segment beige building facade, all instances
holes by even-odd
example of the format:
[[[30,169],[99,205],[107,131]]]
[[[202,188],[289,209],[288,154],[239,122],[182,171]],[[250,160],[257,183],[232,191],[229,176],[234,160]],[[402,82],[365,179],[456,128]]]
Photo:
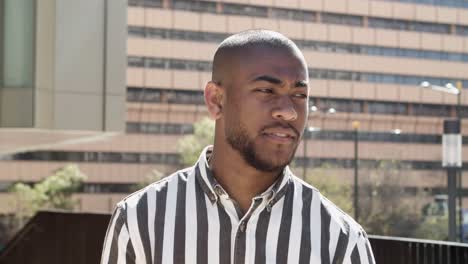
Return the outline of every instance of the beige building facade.
[[[251,28],[261,28],[279,31],[294,40],[302,50],[308,63],[311,80],[309,129],[296,154],[297,174],[301,176],[302,166],[307,166],[309,172],[331,164],[328,173],[346,184],[353,184],[354,130],[351,123],[358,120],[359,156],[361,176],[375,170],[380,161],[398,161],[401,166],[402,187],[411,192],[421,188],[431,194],[444,193],[447,172],[441,167],[441,137],[443,120],[456,117],[457,96],[421,87],[423,81],[439,86],[459,82],[468,89],[468,6],[465,1],[432,1],[430,5],[423,1],[309,0],[268,1],[252,0],[197,1],[181,0],[77,1],[49,0],[36,3],[33,8],[35,30],[33,47],[24,47],[30,51],[35,67],[24,71],[34,76],[20,88],[0,82],[0,181],[6,186],[15,181],[36,182],[67,163],[76,163],[88,177],[84,189],[78,196],[81,200],[81,210],[110,211],[116,201],[128,193],[134,184],[142,181],[154,168],[166,173],[181,167],[176,142],[184,136],[193,133],[193,123],[207,116],[202,95],[205,83],[210,80],[211,60],[217,45],[228,35]],[[468,93],[463,89],[461,95],[461,116],[468,117]],[[7,77],[9,54],[2,52],[0,67]],[[0,33],[3,51],[10,46],[6,38],[8,23]],[[463,193],[468,186],[468,175],[464,170]],[[462,133],[468,136],[468,123],[462,122]],[[2,201],[13,200],[9,194],[2,192]],[[463,147],[463,158],[468,162],[468,147]],[[8,19],[5,3],[2,7],[4,19]],[[88,14],[92,19],[85,19],[79,14]],[[13,209],[2,205],[5,211]]]

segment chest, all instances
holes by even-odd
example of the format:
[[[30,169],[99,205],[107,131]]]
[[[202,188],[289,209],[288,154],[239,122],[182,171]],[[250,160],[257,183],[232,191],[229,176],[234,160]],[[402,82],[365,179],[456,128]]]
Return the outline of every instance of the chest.
[[[261,202],[252,206],[246,214],[240,216],[234,205],[226,204],[210,208],[194,217],[185,218],[184,237],[175,237],[169,240],[174,251],[166,250],[162,257],[162,263],[212,263],[241,264],[253,263],[257,264],[268,263],[321,263],[320,258],[321,253],[316,246],[314,250],[313,240],[317,242],[321,239],[310,232],[310,216],[302,213],[302,208],[297,208],[293,206],[285,206],[285,200],[280,200],[271,208]],[[174,226],[174,233],[178,235],[177,229],[181,226]]]

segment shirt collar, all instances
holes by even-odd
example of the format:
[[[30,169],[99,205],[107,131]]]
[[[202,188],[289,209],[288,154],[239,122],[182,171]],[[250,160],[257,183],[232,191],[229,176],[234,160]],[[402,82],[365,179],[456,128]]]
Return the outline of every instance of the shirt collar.
[[[212,153],[213,146],[211,145],[204,148],[200,155],[199,159],[195,166],[197,180],[201,187],[212,203],[216,203],[218,199],[222,196],[227,194],[224,189],[216,180],[211,169],[210,169],[208,161]],[[289,166],[286,166],[282,174],[275,183],[271,185],[268,189],[261,194],[256,197],[266,198],[270,201],[279,199],[278,195],[284,194],[284,191],[282,191],[285,187],[292,179],[292,173],[289,168]]]

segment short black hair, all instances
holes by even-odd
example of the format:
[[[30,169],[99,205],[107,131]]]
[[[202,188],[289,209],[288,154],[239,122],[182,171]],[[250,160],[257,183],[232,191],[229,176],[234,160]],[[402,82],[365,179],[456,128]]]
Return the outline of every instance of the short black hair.
[[[294,42],[282,34],[271,30],[259,29],[251,29],[230,36],[221,42],[216,51],[213,60],[212,74],[213,74],[212,80],[216,81],[217,71],[221,69],[226,62],[223,58],[236,51],[242,50],[255,47],[275,48],[288,50],[296,54],[300,54],[303,60],[302,53]]]
[[[221,50],[226,49],[239,48],[243,48],[260,45],[260,46],[277,47],[283,47],[293,49],[298,49],[294,42],[282,34],[274,31],[269,30],[257,29],[253,29],[251,30],[247,30],[230,36],[221,42],[217,50],[216,54]]]

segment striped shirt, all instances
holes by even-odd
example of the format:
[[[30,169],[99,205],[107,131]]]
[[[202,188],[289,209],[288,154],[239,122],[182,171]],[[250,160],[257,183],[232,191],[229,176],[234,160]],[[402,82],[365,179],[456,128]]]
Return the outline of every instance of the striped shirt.
[[[211,147],[206,147],[195,166],[179,171],[129,196],[118,204],[109,224],[103,250],[101,263],[160,263],[237,264],[290,263],[375,263],[370,245],[366,234],[359,224],[324,197],[314,188],[294,176],[287,166],[282,175],[268,190],[252,199],[251,205],[246,213],[242,214],[236,202],[230,199],[228,195],[216,181],[208,165],[207,156],[211,154]]]

